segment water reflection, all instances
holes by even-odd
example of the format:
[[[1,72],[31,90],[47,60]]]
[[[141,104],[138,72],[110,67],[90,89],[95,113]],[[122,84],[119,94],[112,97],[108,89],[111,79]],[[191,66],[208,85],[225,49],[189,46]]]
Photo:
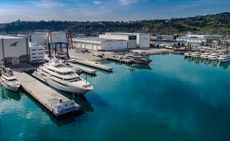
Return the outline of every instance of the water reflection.
[[[19,101],[21,98],[20,92],[16,92],[8,90],[3,87],[1,87],[2,99],[6,99],[11,100]]]
[[[47,109],[40,103],[29,94],[25,91],[23,91],[25,94],[26,92],[26,94],[31,101],[33,101],[34,104],[36,104],[36,106],[40,108],[42,112],[46,114],[50,119],[50,120],[58,126],[63,126],[61,125],[69,124],[76,121],[79,117],[80,118],[81,115],[84,114],[84,111],[80,110],[76,112],[74,112],[58,117],[57,117]]]
[[[138,69],[151,70],[153,69],[148,65],[138,64],[133,64],[128,66],[132,67],[130,68]]]
[[[184,57],[184,60],[187,60],[189,62],[195,62],[197,64],[203,63],[207,65],[212,65],[214,67],[220,67],[224,69],[227,69],[229,67],[229,63],[220,63],[217,61],[211,61],[206,59],[194,58],[188,57]]]
[[[81,110],[88,112],[93,112],[94,110],[92,106],[89,102],[84,95],[75,95],[68,93],[60,91],[59,91],[61,94],[70,99],[74,100],[77,104],[81,105]]]
[[[229,63],[220,63],[219,66],[225,69],[227,69],[229,67]]]

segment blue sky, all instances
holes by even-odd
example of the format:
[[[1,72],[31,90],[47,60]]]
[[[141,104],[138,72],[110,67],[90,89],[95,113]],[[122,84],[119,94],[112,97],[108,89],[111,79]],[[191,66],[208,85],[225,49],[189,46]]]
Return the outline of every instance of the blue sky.
[[[25,20],[52,20],[85,21],[94,21],[107,20],[111,21],[130,20],[155,19],[171,18],[180,17],[184,17],[198,15],[210,14],[222,12],[230,12],[230,0],[0,0],[0,22],[9,22],[14,21],[18,19]]]

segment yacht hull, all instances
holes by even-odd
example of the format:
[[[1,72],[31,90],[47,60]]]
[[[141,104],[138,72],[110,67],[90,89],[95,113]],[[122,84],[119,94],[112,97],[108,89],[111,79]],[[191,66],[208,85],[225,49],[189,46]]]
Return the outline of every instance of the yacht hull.
[[[2,83],[3,87],[8,90],[12,91],[16,91],[15,92],[19,90],[19,87],[15,87],[7,84],[3,82]]]
[[[82,94],[82,95],[88,92],[89,91],[91,90],[89,89],[84,89],[80,87],[74,86],[76,87],[73,87],[62,82],[56,81],[56,80],[49,77],[45,77],[40,75],[40,74],[36,72],[35,71],[32,75],[38,79],[51,86],[57,89],[58,90],[70,93],[77,94]]]
[[[219,59],[220,64],[221,63],[225,63],[230,62],[230,58],[228,59]]]

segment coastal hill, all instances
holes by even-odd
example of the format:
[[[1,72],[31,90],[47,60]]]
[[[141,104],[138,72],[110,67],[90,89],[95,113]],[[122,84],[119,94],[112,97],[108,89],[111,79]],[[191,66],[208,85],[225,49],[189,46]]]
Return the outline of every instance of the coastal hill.
[[[152,20],[130,21],[99,21],[91,22],[87,21],[83,22],[77,21],[20,21],[20,20],[10,23],[0,24],[0,32],[5,33],[21,33],[35,31],[54,31],[65,30],[70,31],[74,33],[92,35],[96,35],[103,32],[114,32],[112,31],[121,32],[146,32],[156,34],[173,34],[190,32],[205,33],[230,34],[230,12],[225,12],[223,13],[215,14],[199,16],[183,18],[162,19],[156,20]]]

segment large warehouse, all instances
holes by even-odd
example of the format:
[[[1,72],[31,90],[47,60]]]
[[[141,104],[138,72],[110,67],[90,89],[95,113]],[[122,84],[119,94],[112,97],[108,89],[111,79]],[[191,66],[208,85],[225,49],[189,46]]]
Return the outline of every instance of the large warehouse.
[[[29,63],[29,55],[28,46],[28,42],[27,38],[23,37],[4,36],[2,36],[0,35],[1,42],[0,47],[0,65],[4,65],[9,66],[13,65],[24,64]]]
[[[119,34],[108,33],[100,35],[99,34],[99,38],[114,40],[125,40],[127,43],[127,48],[129,49],[136,48],[137,44],[136,46],[136,37],[137,39],[136,35],[128,34],[130,35],[126,34]]]
[[[74,47],[83,49],[83,48],[91,50],[96,50],[100,51],[99,50],[103,51],[120,50],[127,49],[127,41],[123,40],[115,40],[99,38],[73,38],[73,45]]]
[[[114,32],[109,32],[102,35],[99,35],[99,38],[116,39],[120,39],[127,40],[128,44],[128,48],[149,48],[150,46],[150,35],[146,33],[130,33]]]

